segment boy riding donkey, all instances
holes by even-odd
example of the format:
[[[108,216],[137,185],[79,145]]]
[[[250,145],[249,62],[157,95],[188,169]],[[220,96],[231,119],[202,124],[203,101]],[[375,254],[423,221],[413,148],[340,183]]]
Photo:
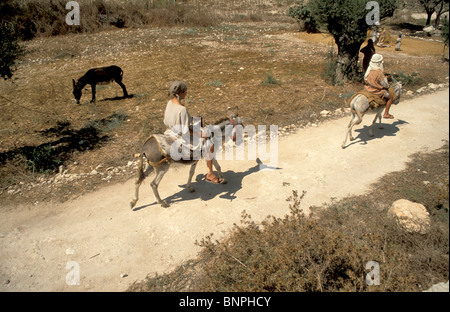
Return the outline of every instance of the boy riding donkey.
[[[384,73],[383,62],[383,56],[379,54],[374,54],[371,59],[369,66],[366,71],[364,77],[365,86],[364,90],[364,94],[368,96],[369,102],[376,107],[383,105],[386,105],[385,112],[384,110],[383,118],[388,119],[392,119],[395,117],[393,115],[389,114],[389,110],[394,100],[395,94],[392,88],[390,88],[387,77]]]

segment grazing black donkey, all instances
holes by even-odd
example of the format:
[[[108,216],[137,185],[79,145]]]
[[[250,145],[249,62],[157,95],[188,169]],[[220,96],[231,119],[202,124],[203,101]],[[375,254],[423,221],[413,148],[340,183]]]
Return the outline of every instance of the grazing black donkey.
[[[76,83],[73,78],[73,93],[77,104],[80,104],[80,100],[82,93],[82,89],[88,84],[90,84],[92,89],[92,96],[91,103],[95,103],[95,98],[96,84],[98,83],[102,84],[109,83],[113,80],[121,86],[125,98],[129,97],[125,86],[122,82],[123,72],[121,68],[117,66],[113,65],[107,67],[95,68],[88,70]]]

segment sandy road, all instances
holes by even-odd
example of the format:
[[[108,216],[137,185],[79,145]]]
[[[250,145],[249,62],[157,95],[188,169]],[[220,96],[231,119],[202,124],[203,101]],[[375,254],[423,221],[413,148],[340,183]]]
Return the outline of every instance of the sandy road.
[[[245,209],[256,221],[264,219],[267,215],[282,216],[289,212],[286,198],[295,190],[308,191],[302,203],[303,208],[366,191],[372,183],[387,173],[403,169],[410,155],[419,151],[431,151],[440,147],[449,139],[449,89],[409,100],[405,100],[390,110],[396,119],[384,120],[385,130],[375,129],[375,137],[368,137],[368,127],[373,117],[367,115],[361,125],[354,128],[356,141],[349,143],[347,149],[340,149],[350,117],[328,121],[318,126],[300,130],[289,136],[280,138],[278,144],[278,169],[262,171],[254,160],[221,160],[221,166],[228,181],[228,185],[213,185],[200,181],[207,169],[203,161],[198,166],[193,184],[197,191],[192,194],[182,188],[188,174],[189,167],[173,166],[160,184],[160,194],[172,204],[168,210],[156,205],[147,180],[141,188],[141,196],[135,211],[128,208],[133,192],[133,180],[106,187],[72,201],[61,204],[40,203],[36,205],[13,207],[3,207],[0,211],[0,291],[123,291],[134,281],[143,279],[148,273],[162,273],[195,256],[200,249],[193,242],[213,233],[217,239],[227,233],[235,222],[239,223],[241,212]],[[79,285],[68,285],[74,275],[77,265],[79,269]]]

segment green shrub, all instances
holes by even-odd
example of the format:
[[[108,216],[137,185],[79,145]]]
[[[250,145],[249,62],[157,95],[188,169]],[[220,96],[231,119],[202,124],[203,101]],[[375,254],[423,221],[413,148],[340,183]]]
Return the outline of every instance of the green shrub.
[[[395,76],[396,80],[400,81],[404,86],[409,85],[415,85],[421,82],[423,78],[419,78],[418,75],[420,75],[416,72],[414,72],[410,75],[407,74],[401,71],[398,71]]]
[[[208,86],[217,87],[222,87],[223,85],[222,81],[220,80],[211,80],[213,81],[209,81],[205,84]]]
[[[303,5],[303,1],[302,3],[295,6],[289,8],[288,15],[289,16],[298,20],[300,27],[299,31],[305,31],[308,33],[315,33],[319,31],[319,25],[317,21],[315,19],[309,8],[305,5]]]
[[[59,152],[50,145],[52,144],[44,144],[42,145],[33,147],[23,150],[23,154],[27,160],[28,169],[34,172],[45,173],[56,171],[63,161],[59,157]]]
[[[13,26],[9,23],[2,22],[0,25],[0,45],[1,49],[0,54],[0,74],[2,78],[7,79],[11,78],[15,69],[16,60],[22,55],[24,51],[21,47],[18,42],[18,38],[16,34]]]
[[[282,83],[274,77],[272,73],[268,73],[267,75],[266,73],[266,79],[263,81],[262,82],[263,85],[278,85]]]
[[[332,85],[336,85],[339,81],[337,78],[336,70],[337,68],[337,54],[334,50],[334,48],[332,44],[331,44],[328,52],[325,64],[325,68],[323,72],[322,73],[322,79],[328,83]]]

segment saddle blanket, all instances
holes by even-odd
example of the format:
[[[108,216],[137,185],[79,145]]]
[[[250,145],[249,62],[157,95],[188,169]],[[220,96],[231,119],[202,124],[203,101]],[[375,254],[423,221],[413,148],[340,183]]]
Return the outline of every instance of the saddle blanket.
[[[163,134],[152,134],[148,140],[153,138],[157,143],[160,153],[165,157],[176,161],[181,160],[190,160],[194,159],[194,156],[201,157],[201,149],[206,141],[203,139],[198,140],[196,145],[192,145],[192,137],[190,142],[186,142],[179,137],[176,137],[170,134],[170,129]]]
[[[382,98],[372,93],[365,90],[361,90],[353,95],[347,102],[347,105],[350,106],[351,101],[358,95],[362,95],[366,96],[369,102],[371,109],[375,109],[381,106],[382,106],[386,105],[387,101],[387,99]],[[388,90],[388,91],[391,95],[393,97],[393,101],[395,101],[397,97],[393,88],[391,86]]]

